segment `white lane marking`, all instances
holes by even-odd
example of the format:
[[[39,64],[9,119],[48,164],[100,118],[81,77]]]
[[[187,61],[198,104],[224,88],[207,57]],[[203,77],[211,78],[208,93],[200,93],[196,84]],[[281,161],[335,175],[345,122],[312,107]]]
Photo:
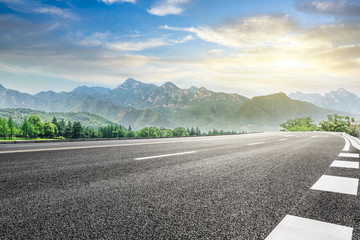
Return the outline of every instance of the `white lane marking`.
[[[247,144],[248,146],[257,145],[263,144],[266,142],[258,142],[256,143],[251,143]]]
[[[329,166],[333,167],[348,168],[359,169],[359,162],[345,161],[336,160]]]
[[[344,136],[350,141],[352,146],[359,150],[360,150],[360,142],[356,138],[346,134],[343,134],[343,136]]]
[[[35,147],[40,145],[38,144],[41,144],[41,146],[54,146],[61,145],[61,143],[38,143],[36,144],[28,144],[24,145],[14,144],[6,146],[4,147],[9,148],[24,147]]]
[[[352,238],[353,228],[325,222],[310,219],[287,215],[279,224],[270,234],[265,240],[287,240],[291,239],[302,240],[351,240]]]
[[[228,140],[229,139],[238,138],[247,136],[251,136],[249,135],[238,135],[238,136],[216,137],[206,138],[200,137],[195,139],[181,140],[172,141],[150,142],[141,143],[115,144],[103,145],[81,146],[70,147],[50,148],[36,149],[16,150],[4,151],[0,151],[0,154],[11,153],[20,153],[33,152],[52,151],[71,150],[90,149],[103,148],[118,147],[135,146],[148,145],[167,144],[176,143],[191,142],[212,141],[217,141],[220,139]]]
[[[359,158],[359,154],[353,153],[341,153],[340,152],[339,157],[357,158]]]
[[[359,180],[355,178],[350,178],[334,176],[324,175],[310,188],[313,190],[318,190],[323,191],[340,193],[353,195],[357,195],[358,188],[358,184]]]
[[[285,141],[289,139],[287,139],[281,139],[278,141]]]
[[[343,138],[345,141],[345,145],[342,151],[349,151],[350,149],[350,142],[347,138],[343,137]]]
[[[145,160],[149,159],[160,158],[172,156],[183,155],[189,154],[196,153],[196,151],[191,151],[189,152],[185,152],[177,153],[169,154],[161,155],[153,156],[138,158],[134,158],[134,160]]]

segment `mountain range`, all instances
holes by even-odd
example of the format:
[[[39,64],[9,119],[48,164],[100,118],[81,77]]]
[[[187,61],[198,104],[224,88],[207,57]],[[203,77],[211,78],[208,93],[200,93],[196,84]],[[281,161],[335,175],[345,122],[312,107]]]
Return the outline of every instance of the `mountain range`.
[[[354,94],[349,92],[342,88],[338,89],[338,90],[327,93],[323,96],[319,94],[315,93],[311,94],[306,94],[299,92],[289,94],[289,97],[293,99],[313,103],[313,104],[322,108],[327,108],[335,110],[347,112],[356,114],[360,114],[360,97]]]
[[[255,97],[251,99],[237,94],[231,94],[211,91],[203,87],[192,87],[188,89],[182,89],[170,82],[161,85],[147,84],[130,78],[114,89],[99,87],[79,87],[70,92],[61,92],[57,93],[52,91],[43,92],[33,95],[19,92],[15,90],[7,89],[0,85],[0,108],[26,108],[50,112],[85,112],[96,114],[113,122],[127,126],[131,125],[135,130],[147,126],[167,127],[171,128],[181,126],[187,127],[196,126],[204,130],[210,129],[214,127],[225,130],[248,131],[279,130],[279,124],[291,118],[310,116],[317,121],[325,119],[327,115],[336,113],[358,117],[358,115],[322,108],[311,103],[291,99],[283,93]]]

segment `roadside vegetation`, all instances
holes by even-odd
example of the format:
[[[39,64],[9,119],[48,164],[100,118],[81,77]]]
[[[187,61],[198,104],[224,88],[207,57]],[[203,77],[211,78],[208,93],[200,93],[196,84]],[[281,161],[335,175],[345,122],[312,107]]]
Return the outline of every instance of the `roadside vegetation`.
[[[299,118],[287,120],[285,123],[280,124],[280,127],[283,127],[282,131],[321,131],[340,132],[344,132],[355,137],[359,137],[360,131],[360,124],[356,123],[355,119],[347,116],[343,116],[336,114],[332,115],[328,115],[328,119],[320,122],[317,126],[314,122],[310,117]]]
[[[15,124],[12,115],[8,119],[0,117],[0,138],[3,140],[16,140],[29,139],[33,140],[66,139],[78,139],[101,138],[123,138],[172,137],[191,136],[214,135],[223,135],[238,134],[237,132],[231,131],[225,131],[213,129],[207,132],[201,132],[199,128],[188,128],[178,127],[174,129],[170,129],[153,127],[146,127],[134,132],[130,126],[127,128],[121,125],[114,124],[110,124],[106,126],[97,128],[92,128],[84,126],[79,121],[71,122],[72,121],[65,122],[64,120],[58,121],[55,116],[50,123],[49,121],[44,122],[38,115],[32,115],[28,117],[25,117],[22,123],[17,125]]]

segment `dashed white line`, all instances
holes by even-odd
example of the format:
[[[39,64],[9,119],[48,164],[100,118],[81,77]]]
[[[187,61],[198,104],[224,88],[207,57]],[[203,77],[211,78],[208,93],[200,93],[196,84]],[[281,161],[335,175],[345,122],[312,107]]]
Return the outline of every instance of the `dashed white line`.
[[[291,239],[302,240],[351,240],[352,238],[353,228],[348,227],[319,221],[310,219],[287,215],[279,224],[270,234],[265,240],[287,240]]]
[[[258,142],[256,143],[252,143],[246,144],[249,146],[258,145],[266,143],[264,142]]]
[[[353,153],[340,153],[339,156],[340,157],[355,158],[359,158],[359,154]]]
[[[348,161],[344,161],[336,160],[329,166],[333,167],[348,168],[356,169],[359,169],[359,162]]]
[[[134,160],[145,160],[149,159],[162,158],[171,156],[184,155],[189,154],[196,153],[196,151],[190,151],[188,152],[175,153],[171,154],[160,155],[154,156],[144,157],[138,158],[134,158]]]
[[[310,188],[313,190],[318,190],[323,191],[340,193],[352,195],[357,195],[358,189],[358,184],[359,180],[356,178],[351,178],[334,176],[324,175],[320,177],[320,179]]]

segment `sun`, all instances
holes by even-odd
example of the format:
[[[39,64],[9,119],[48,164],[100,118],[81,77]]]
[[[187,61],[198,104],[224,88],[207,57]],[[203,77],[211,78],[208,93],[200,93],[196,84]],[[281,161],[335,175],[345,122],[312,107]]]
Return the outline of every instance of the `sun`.
[[[282,70],[280,69],[287,70],[291,70],[295,69],[304,68],[306,65],[298,61],[291,59],[279,59],[274,62],[274,65],[277,69]]]

